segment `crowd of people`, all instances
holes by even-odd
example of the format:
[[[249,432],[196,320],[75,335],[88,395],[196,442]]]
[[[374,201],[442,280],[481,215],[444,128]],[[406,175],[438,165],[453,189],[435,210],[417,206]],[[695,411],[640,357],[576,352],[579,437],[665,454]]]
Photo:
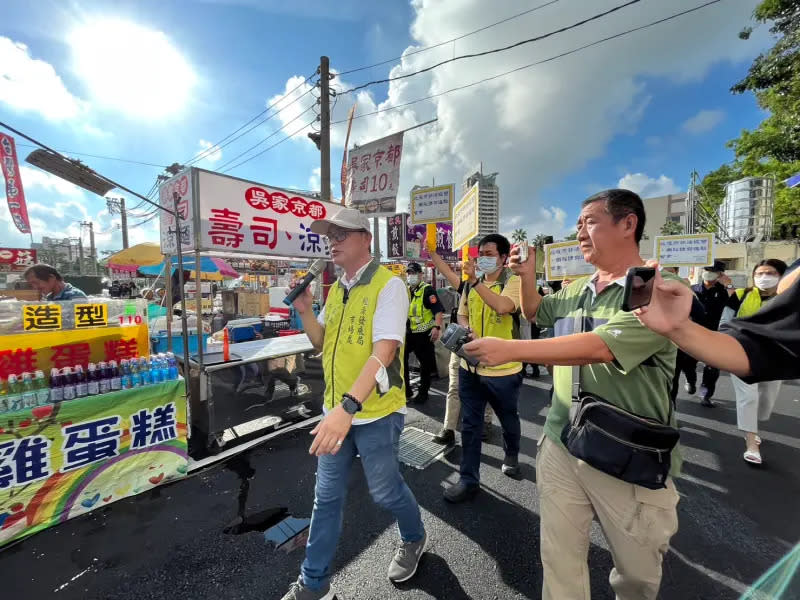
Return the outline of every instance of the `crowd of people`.
[[[547,365],[553,375],[552,401],[535,457],[541,521],[542,598],[591,598],[587,558],[592,520],[599,521],[615,563],[608,580],[619,600],[657,598],[663,559],[678,525],[678,495],[674,482],[682,467],[674,399],[681,372],[686,376],[686,391],[697,393],[696,361],[705,363],[699,393],[701,403],[710,408],[721,368],[735,376],[739,425],[746,437],[745,461],[760,464],[758,423],[771,413],[779,380],[800,376],[800,271],[775,260],[760,261],[753,273],[753,287],[735,290],[720,261],[705,269],[700,283],[691,287],[675,273],[657,269],[651,304],[629,313],[622,308],[627,269],[645,264],[638,252],[646,218],[640,196],[627,190],[607,190],[584,200],[577,226],[577,241],[585,259],[597,268],[593,275],[573,280],[556,293],[544,294],[536,278],[535,260],[520,260],[520,251],[499,234],[488,235],[479,242],[479,257],[463,264],[463,279],[434,252],[431,260],[459,295],[451,317],[469,333],[464,349],[473,362],[452,354],[443,426],[435,440],[453,444],[460,424],[462,450],[458,481],[443,492],[446,502],[465,502],[480,492],[481,444],[493,412],[500,424],[505,455],[501,471],[513,479],[519,476],[520,424],[518,401],[525,365]],[[434,344],[441,336],[444,311],[440,297],[421,278],[421,266],[410,264],[406,285],[370,256],[371,236],[368,221],[354,209],[342,209],[334,216],[314,223],[313,230],[330,238],[333,261],[345,272],[331,290],[322,314],[314,317],[310,291],[300,295],[294,305],[314,346],[321,351],[326,385],[323,420],[315,427],[309,452],[318,457],[314,508],[302,572],[283,600],[318,600],[331,597],[330,570],[342,525],[347,472],[359,455],[371,497],[396,517],[401,540],[386,575],[395,584],[413,577],[428,540],[418,505],[399,469],[398,450],[407,401],[426,402],[435,361]],[[409,354],[416,354],[421,369],[418,393],[412,394],[408,374]],[[528,322],[547,333],[535,340],[519,333]]]

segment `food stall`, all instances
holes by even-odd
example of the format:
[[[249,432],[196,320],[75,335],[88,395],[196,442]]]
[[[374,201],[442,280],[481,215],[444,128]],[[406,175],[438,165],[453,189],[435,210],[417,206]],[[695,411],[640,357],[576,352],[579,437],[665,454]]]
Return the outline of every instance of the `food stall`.
[[[61,302],[0,300],[0,546],[108,504],[185,476],[188,468],[186,406],[183,381],[166,357],[151,356],[144,300],[112,300],[100,297]]]
[[[193,457],[216,452],[228,444],[248,436],[262,435],[321,414],[323,383],[321,360],[305,334],[283,335],[230,344],[228,355],[220,343],[206,348],[200,342],[195,353],[176,353],[188,380],[191,433],[190,446]],[[185,260],[199,263],[201,255],[232,259],[292,259],[309,260],[330,257],[328,239],[311,231],[310,224],[341,207],[288,191],[191,167],[161,184],[159,198],[163,207],[176,207],[180,220],[164,211],[161,215],[161,251],[166,255],[175,255],[179,237]]]

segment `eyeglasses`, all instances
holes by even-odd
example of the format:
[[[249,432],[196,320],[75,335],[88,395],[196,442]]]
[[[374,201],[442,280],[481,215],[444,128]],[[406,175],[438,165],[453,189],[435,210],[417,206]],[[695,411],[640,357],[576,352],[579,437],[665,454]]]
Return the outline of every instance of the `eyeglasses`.
[[[329,240],[333,242],[342,242],[347,238],[349,234],[358,232],[362,233],[366,233],[365,229],[352,230],[340,228],[330,228],[327,233]]]

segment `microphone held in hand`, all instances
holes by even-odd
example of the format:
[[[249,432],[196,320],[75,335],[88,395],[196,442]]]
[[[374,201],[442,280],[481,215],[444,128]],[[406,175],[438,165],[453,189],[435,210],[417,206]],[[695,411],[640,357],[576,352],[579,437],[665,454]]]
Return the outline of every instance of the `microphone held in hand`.
[[[283,303],[288,306],[291,306],[294,301],[300,296],[316,277],[318,277],[323,271],[327,262],[327,259],[316,259],[310,266],[307,275],[291,290],[289,292],[283,300]]]

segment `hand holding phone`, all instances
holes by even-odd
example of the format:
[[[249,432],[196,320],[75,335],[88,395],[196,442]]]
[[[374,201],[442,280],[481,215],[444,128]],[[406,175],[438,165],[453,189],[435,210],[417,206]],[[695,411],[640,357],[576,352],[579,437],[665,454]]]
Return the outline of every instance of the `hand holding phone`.
[[[622,310],[627,311],[631,311],[649,305],[651,300],[655,278],[655,268],[642,266],[629,268],[627,272],[622,306]]]

